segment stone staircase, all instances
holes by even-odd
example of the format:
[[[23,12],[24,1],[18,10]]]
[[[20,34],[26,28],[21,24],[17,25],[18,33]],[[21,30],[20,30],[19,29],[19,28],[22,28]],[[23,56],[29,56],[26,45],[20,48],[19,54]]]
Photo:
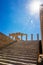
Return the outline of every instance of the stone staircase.
[[[5,48],[4,47],[1,51],[0,49],[0,65],[37,65],[37,61],[39,49],[39,41],[17,41],[19,42],[15,42]]]

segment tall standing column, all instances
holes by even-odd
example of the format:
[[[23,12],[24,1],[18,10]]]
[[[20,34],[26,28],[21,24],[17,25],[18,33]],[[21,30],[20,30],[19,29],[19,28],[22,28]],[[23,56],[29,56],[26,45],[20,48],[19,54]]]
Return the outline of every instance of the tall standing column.
[[[33,34],[31,34],[31,40],[33,40]]]
[[[14,36],[12,36],[12,39],[14,39]]]
[[[22,34],[21,36],[21,41],[22,39]]]
[[[9,37],[10,39],[10,35],[9,33]]]
[[[26,42],[27,40],[27,33],[26,35]]]
[[[40,18],[41,30],[41,36],[42,48],[42,54],[43,52],[43,5],[41,5],[40,8]]]
[[[37,40],[39,40],[39,34],[37,34]]]

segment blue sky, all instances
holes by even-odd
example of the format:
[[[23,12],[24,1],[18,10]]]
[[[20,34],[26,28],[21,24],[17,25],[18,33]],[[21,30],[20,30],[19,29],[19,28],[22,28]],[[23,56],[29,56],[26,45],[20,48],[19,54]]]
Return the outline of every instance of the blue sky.
[[[30,34],[38,34],[36,33],[40,34],[40,19],[39,14],[34,14],[32,15],[30,11],[28,6],[26,5],[29,4],[34,1],[32,0],[0,0],[0,32],[2,32],[6,34],[7,35],[10,33],[20,32]],[[42,3],[43,0],[41,1]]]

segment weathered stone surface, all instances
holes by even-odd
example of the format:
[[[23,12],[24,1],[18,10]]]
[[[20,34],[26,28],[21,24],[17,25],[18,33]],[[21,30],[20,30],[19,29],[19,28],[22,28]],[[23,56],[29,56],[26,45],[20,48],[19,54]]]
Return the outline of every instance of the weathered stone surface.
[[[41,5],[40,8],[40,22],[41,26],[40,24],[41,28],[41,35],[42,47],[42,54],[43,52],[43,5]]]
[[[17,41],[19,42],[14,42],[14,43],[10,45],[5,48],[4,47],[1,51],[0,49],[0,63],[4,63],[2,64],[6,63],[4,64],[8,63],[18,65],[37,65],[37,61],[39,49],[39,41]]]

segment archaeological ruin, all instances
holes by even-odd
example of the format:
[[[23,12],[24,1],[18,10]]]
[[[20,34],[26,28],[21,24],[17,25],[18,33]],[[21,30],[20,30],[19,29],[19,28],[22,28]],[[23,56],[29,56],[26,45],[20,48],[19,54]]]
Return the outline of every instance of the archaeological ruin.
[[[9,36],[5,35],[4,33],[0,32],[0,65],[40,65],[40,64],[43,65],[43,64],[41,64],[41,61],[43,63],[43,5],[41,5],[40,8],[40,27],[41,31],[40,29],[41,33],[41,40],[39,40],[39,34],[36,34],[36,38],[38,39],[34,40],[33,38],[33,35],[35,34],[31,34],[31,40],[28,40],[28,35],[24,33],[19,32],[15,33],[10,33]],[[25,36],[25,40],[23,40],[23,36]],[[19,38],[19,36],[20,36],[20,37]]]

